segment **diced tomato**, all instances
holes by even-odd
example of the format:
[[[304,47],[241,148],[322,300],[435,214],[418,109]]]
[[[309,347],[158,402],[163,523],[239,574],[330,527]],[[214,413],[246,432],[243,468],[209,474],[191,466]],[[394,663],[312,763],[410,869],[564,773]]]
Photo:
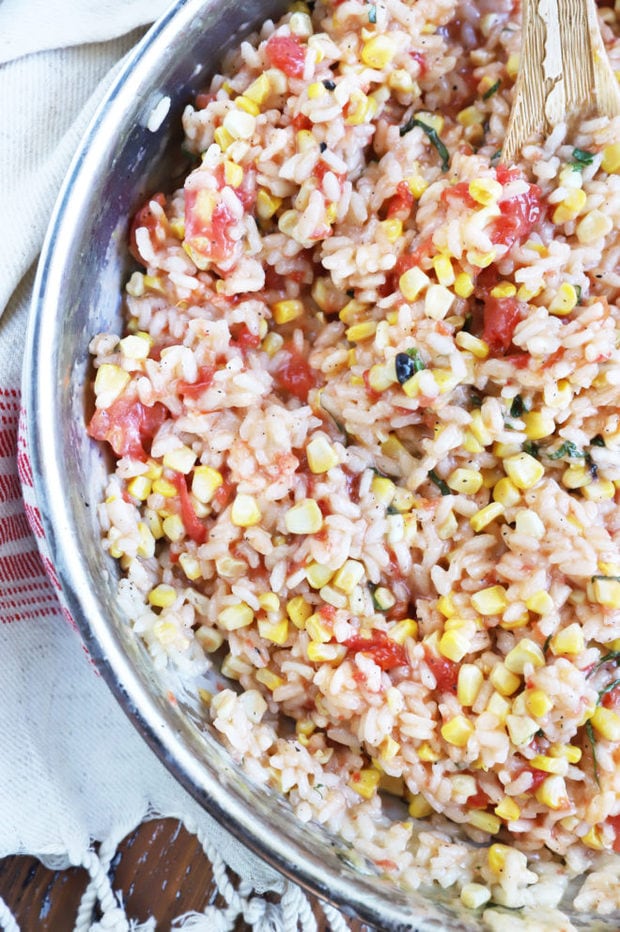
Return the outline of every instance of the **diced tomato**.
[[[607,822],[613,829],[615,833],[615,839],[613,845],[613,850],[620,854],[620,813],[619,815],[608,817]]]
[[[409,215],[415,200],[409,186],[406,182],[402,181],[397,186],[396,194],[389,200],[387,208],[387,218],[398,217],[402,220]]]
[[[277,386],[303,402],[307,402],[309,390],[316,385],[316,379],[314,373],[307,360],[294,349],[288,348],[281,351],[280,355],[281,361],[273,375]]]
[[[194,105],[196,110],[201,110],[206,108],[211,101],[215,100],[215,95],[207,92],[202,92],[197,94]]]
[[[428,71],[428,63],[426,57],[422,52],[414,51],[409,53],[411,58],[418,64],[420,71],[419,76],[422,80]]]
[[[527,353],[511,353],[506,356],[506,359],[512,363],[515,367],[520,369],[527,368],[532,357]]]
[[[390,859],[382,859],[374,862],[377,866],[382,868],[387,871],[396,871],[398,868],[398,864],[394,861]]]
[[[215,369],[211,366],[205,366],[199,368],[196,381],[192,383],[181,381],[178,383],[177,390],[180,395],[194,399],[198,398],[205,390],[209,388],[212,383]]]
[[[297,78],[303,77],[305,62],[305,50],[299,38],[294,36],[273,35],[266,44],[266,53],[272,65],[285,73],[288,77]]]
[[[160,192],[150,197],[146,203],[137,211],[132,220],[129,233],[129,243],[128,247],[131,254],[135,260],[144,266],[145,264],[139,252],[136,240],[136,231],[140,228],[145,227],[151,234],[158,222],[150,207],[151,200],[157,202],[162,208],[166,206],[166,196]]]
[[[549,775],[547,772],[532,767],[526,766],[519,771],[518,775],[525,773],[529,773],[532,778],[532,784],[528,792],[535,792]]]
[[[312,126],[312,122],[309,117],[302,113],[296,114],[291,121],[291,125],[296,131],[305,130],[309,130]]]
[[[180,473],[175,473],[171,480],[179,494],[181,509],[181,516],[186,532],[191,539],[200,546],[206,540],[206,528],[199,519],[196,514],[187,488],[187,481],[185,476]]]
[[[203,203],[211,195],[217,196],[217,192],[211,192],[204,189],[191,189],[185,191],[185,241],[198,253],[217,265],[222,263],[229,259],[234,248],[234,242],[229,234],[229,228],[233,221],[233,217],[228,207],[221,201],[217,201],[211,211]]]
[[[603,695],[602,703],[606,708],[617,709],[620,707],[620,685],[616,687]]]
[[[489,345],[492,355],[505,355],[511,346],[513,335],[516,327],[523,315],[523,304],[514,297],[506,298],[495,298],[489,295],[484,302],[484,324],[482,339]]]
[[[244,323],[231,326],[231,335],[234,342],[242,349],[256,349],[260,344],[261,340],[259,334],[253,334]]]
[[[486,809],[490,801],[489,797],[484,791],[478,788],[476,792],[467,798],[466,805],[467,809]]]
[[[465,206],[471,209],[476,208],[476,203],[469,192],[469,184],[466,182],[460,182],[452,186],[446,187],[441,193],[440,200],[447,205],[452,205]]]
[[[496,180],[503,186],[515,180],[520,177],[520,173],[519,169],[513,168],[509,168],[503,164],[499,164],[496,169]]]
[[[440,693],[449,692],[456,693],[458,674],[458,665],[451,661],[443,658],[437,657],[429,651],[426,651],[425,661],[427,665],[433,674],[437,682],[436,690]]]
[[[344,173],[340,173],[334,172],[332,168],[321,158],[317,163],[313,171],[313,175],[317,178],[319,185],[321,185],[325,176],[329,172],[331,172],[342,182],[346,176]]]
[[[354,653],[362,652],[371,654],[373,660],[382,670],[386,671],[408,664],[407,654],[403,646],[390,639],[385,632],[376,629],[368,638],[356,635],[344,641],[345,646]]]
[[[336,611],[335,607],[329,604],[323,604],[319,610],[319,614],[327,621],[332,622],[335,618]]]
[[[118,457],[129,456],[135,459],[145,460],[148,454],[144,445],[151,440],[168,415],[167,409],[158,402],[149,407],[136,400],[130,400],[121,396],[107,408],[96,410],[87,428],[88,434],[94,439],[108,442]]]
[[[224,481],[222,485],[216,490],[213,500],[221,509],[225,508],[232,496],[234,485],[230,482]]]
[[[518,241],[525,239],[543,215],[543,209],[541,200],[542,194],[541,189],[536,185],[529,185],[528,191],[498,203],[502,215],[494,221],[494,229],[491,237],[493,242],[504,245],[510,248]]]

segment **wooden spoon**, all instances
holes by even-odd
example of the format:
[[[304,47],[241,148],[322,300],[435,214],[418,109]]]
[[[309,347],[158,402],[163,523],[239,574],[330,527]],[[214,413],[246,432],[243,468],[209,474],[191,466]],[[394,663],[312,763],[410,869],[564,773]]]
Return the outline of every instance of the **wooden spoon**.
[[[523,0],[523,36],[520,68],[501,161],[510,162],[517,158],[524,143],[537,135],[547,136],[560,123],[567,122],[570,133],[577,121],[596,115],[612,117],[620,115],[620,87],[610,64],[600,33],[595,0]]]

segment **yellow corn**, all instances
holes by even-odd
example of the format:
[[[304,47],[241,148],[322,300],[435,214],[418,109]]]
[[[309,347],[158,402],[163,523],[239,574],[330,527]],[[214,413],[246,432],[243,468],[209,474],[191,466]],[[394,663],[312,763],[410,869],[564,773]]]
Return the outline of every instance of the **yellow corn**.
[[[567,468],[562,475],[561,481],[565,488],[572,489],[582,488],[588,485],[593,481],[590,472],[582,465],[572,465]]]
[[[416,174],[405,179],[410,190],[415,199],[419,199],[428,187],[428,183],[424,177],[420,174]]]
[[[474,727],[470,721],[463,715],[457,715],[444,724],[441,728],[441,734],[445,741],[450,744],[457,747],[465,747],[474,732]]]
[[[262,516],[256,500],[253,496],[245,494],[237,494],[231,506],[231,520],[234,525],[238,527],[248,527],[256,525],[260,522]]]
[[[260,108],[256,102],[247,97],[240,95],[234,101],[235,105],[238,109],[255,117],[260,113]]]
[[[478,829],[492,835],[498,833],[501,827],[501,819],[497,816],[491,813],[486,812],[483,810],[471,810],[466,817],[469,824]]]
[[[403,296],[406,300],[411,302],[416,300],[421,293],[432,283],[427,274],[416,266],[414,266],[403,273],[399,279],[399,287]]]
[[[255,116],[242,110],[236,109],[227,112],[222,123],[222,127],[229,133],[233,140],[237,139],[250,140],[253,134],[256,126],[256,120]]]
[[[284,517],[285,525],[288,532],[294,534],[313,534],[318,532],[323,525],[323,517],[320,509],[317,503],[314,499],[307,498],[302,500],[290,508],[286,513]]]
[[[460,331],[455,338],[456,345],[460,348],[470,352],[476,357],[480,359],[484,359],[488,357],[489,353],[489,346],[485,341],[474,336],[464,331]]]
[[[380,226],[389,242],[394,243],[402,236],[403,228],[402,221],[396,218],[390,218],[381,222]]]
[[[253,101],[260,106],[265,102],[271,91],[271,85],[269,79],[265,73],[262,73],[258,78],[254,80],[244,92],[244,96],[248,99]]]
[[[529,765],[534,768],[545,772],[562,776],[566,775],[568,768],[568,761],[564,758],[560,757],[556,757],[538,754],[529,761]]]
[[[325,473],[338,464],[339,460],[339,456],[335,449],[325,437],[317,436],[310,440],[306,447],[306,456],[310,470],[315,474],[320,474]]]
[[[467,909],[474,910],[478,909],[488,903],[492,895],[490,890],[481,884],[473,882],[469,882],[463,885],[460,894],[460,899],[462,903]]]
[[[399,486],[395,488],[393,497],[391,503],[392,508],[401,513],[410,511],[415,506],[415,497],[412,492]]]
[[[176,486],[165,478],[156,478],[152,484],[152,489],[153,493],[160,495],[166,498],[173,498],[178,494]]]
[[[528,453],[523,452],[504,459],[503,464],[506,473],[516,487],[522,490],[526,490],[533,487],[542,477],[544,473],[544,468],[541,463]]]
[[[581,749],[575,746],[569,744],[567,745],[552,745],[549,749],[549,755],[553,757],[564,757],[569,763],[574,764],[578,763],[581,759],[582,755]]]
[[[133,497],[141,501],[145,501],[151,493],[152,483],[148,477],[144,475],[140,475],[135,477],[127,483],[127,492]]]
[[[495,814],[503,820],[507,822],[515,821],[519,819],[521,812],[520,808],[516,801],[510,797],[506,796],[497,805],[494,810]]]
[[[440,756],[427,742],[423,742],[419,747],[417,751],[419,759],[424,762],[436,762]]]
[[[516,286],[511,282],[503,281],[490,290],[491,297],[500,298],[513,297],[517,291]]]
[[[539,540],[543,538],[545,534],[545,525],[534,510],[525,508],[518,510],[515,516],[515,529],[517,533],[527,535]]]
[[[368,374],[368,382],[370,387],[375,391],[380,392],[384,391],[397,382],[394,363],[390,364],[376,364],[371,367]]]
[[[451,593],[440,597],[437,602],[437,610],[447,618],[449,618],[456,614],[456,609],[452,595]]]
[[[612,579],[599,578],[595,578],[588,586],[588,595],[591,600],[607,608],[616,609],[620,608],[620,581]]]
[[[113,364],[103,363],[97,370],[94,387],[98,408],[108,408],[112,403],[124,390],[130,380],[130,373],[118,366]]]
[[[228,631],[236,630],[251,625],[254,620],[254,612],[250,606],[244,602],[240,602],[239,604],[226,607],[219,612],[218,617],[218,624],[224,629]]]
[[[196,631],[196,637],[204,651],[207,653],[213,653],[221,647],[224,641],[224,636],[216,629],[203,626]],[[205,690],[199,690],[199,694],[203,700],[210,704],[212,695]]]
[[[611,741],[616,742],[620,741],[620,715],[614,711],[606,708],[602,706],[598,706],[595,711],[590,720],[593,726],[602,738]]]
[[[544,654],[539,646],[529,638],[524,638],[505,656],[505,664],[508,669],[515,674],[522,675],[526,666],[530,665],[535,668],[545,666],[545,661]]]
[[[332,581],[334,586],[340,589],[347,594],[351,594],[364,577],[365,573],[365,569],[364,564],[356,560],[351,559],[347,559],[341,568],[335,574]]]
[[[166,608],[171,606],[176,600],[177,596],[177,592],[172,586],[164,584],[159,584],[150,591],[148,595],[148,601],[151,606],[161,608]]]
[[[533,440],[541,439],[550,436],[555,431],[555,421],[551,416],[540,413],[542,412],[531,411],[523,414],[522,419],[525,425],[525,433],[528,439]]]
[[[504,514],[504,506],[498,502],[493,502],[476,512],[470,519],[470,524],[473,530],[477,533],[481,531],[496,519]]]
[[[528,716],[520,715],[508,714],[506,718],[506,725],[511,742],[517,747],[521,747],[528,744],[531,740],[539,727],[538,723]]]
[[[459,124],[466,127],[477,125],[482,123],[484,116],[476,107],[472,105],[462,110],[457,114],[456,119]]]
[[[376,793],[380,778],[380,774],[378,770],[371,768],[367,768],[354,773],[351,779],[348,783],[348,786],[365,799],[369,799]]]
[[[579,214],[585,205],[587,200],[587,193],[581,189],[572,189],[566,196],[556,207],[552,217],[553,223],[560,225],[575,219]]]
[[[267,334],[262,343],[261,346],[264,352],[266,352],[268,356],[273,357],[282,347],[284,343],[283,337],[278,333],[272,331]]]
[[[206,504],[210,502],[217,491],[223,483],[223,478],[220,472],[208,466],[199,465],[194,469],[192,481],[192,493],[199,502]]]
[[[491,672],[489,679],[492,684],[499,693],[504,696],[510,696],[514,694],[521,684],[521,678],[507,669],[505,665],[501,663],[497,663]]]
[[[479,178],[470,182],[468,190],[471,197],[479,204],[486,206],[497,202],[503,191],[502,185],[494,179],[488,178]]]
[[[289,600],[286,606],[286,610],[289,618],[298,629],[304,629],[306,621],[312,614],[312,608],[302,595],[296,596]]]
[[[466,299],[470,297],[474,290],[474,283],[471,275],[465,272],[461,272],[456,277],[454,285],[454,292],[460,297]]]
[[[508,605],[508,601],[505,588],[499,585],[496,585],[479,591],[471,597],[471,603],[478,613],[487,616],[503,613]]]
[[[551,638],[550,645],[551,651],[556,655],[566,654],[571,655],[576,655],[582,652],[585,648],[585,641],[583,631],[579,624],[576,621],[558,632]]]
[[[389,87],[396,92],[405,93],[412,93],[414,89],[415,85],[413,80],[409,73],[404,69],[395,69],[389,73],[387,82]]]
[[[135,360],[142,360],[148,357],[153,341],[151,337],[147,334],[140,332],[126,337],[120,341],[119,346],[122,354],[125,358]]]
[[[377,109],[376,101],[372,98],[367,96],[359,89],[354,89],[351,94],[348,107],[346,112],[345,123],[349,125],[360,125],[372,119]]]
[[[493,491],[493,498],[495,502],[500,504],[506,508],[514,506],[520,501],[521,495],[519,490],[508,477],[503,477],[494,484]]]
[[[349,342],[360,342],[369,339],[375,335],[377,327],[377,323],[374,321],[365,321],[353,325],[346,330],[345,335]]]
[[[316,99],[326,94],[327,92],[322,82],[314,82],[309,85],[307,89],[308,99]]]
[[[536,718],[540,718],[547,714],[553,707],[553,702],[544,691],[536,689],[526,691],[525,696],[525,705],[528,713]]]
[[[426,291],[425,297],[424,310],[427,317],[436,320],[441,320],[446,317],[454,301],[454,294],[447,288],[440,284],[431,284]]]
[[[280,610],[280,600],[277,594],[274,592],[269,591],[259,595],[258,599],[261,607],[267,612],[272,613]]]
[[[509,846],[499,843],[495,843],[488,848],[487,855],[488,864],[491,871],[497,875],[501,875],[505,866],[509,855],[517,850]]]
[[[371,68],[381,70],[391,62],[396,52],[396,46],[392,39],[385,35],[377,35],[366,41],[363,46],[360,55],[362,62]]]
[[[219,146],[222,151],[226,151],[234,141],[234,138],[228,130],[222,125],[214,130],[214,140]]]
[[[590,501],[600,502],[615,498],[615,484],[611,480],[603,479],[598,479],[592,481],[589,485],[585,486],[582,493],[585,498]]]
[[[445,286],[453,285],[455,281],[455,276],[451,261],[448,256],[439,254],[433,257],[432,262],[436,276],[440,285]]]
[[[226,184],[234,188],[238,188],[241,184],[244,176],[244,172],[242,167],[233,161],[227,160],[224,164],[224,179]]]
[[[411,817],[415,819],[422,819],[432,814],[433,809],[421,792],[420,794],[414,794],[410,800],[408,810]]]
[[[564,779],[562,776],[553,774],[546,778],[536,791],[536,799],[542,804],[553,810],[560,810],[566,808],[570,805]]]
[[[162,523],[162,528],[166,537],[173,542],[176,542],[182,539],[185,535],[185,528],[182,520],[179,515],[174,514],[165,517]]]
[[[474,703],[477,697],[483,681],[483,675],[481,670],[475,664],[461,664],[459,671],[457,683],[457,699],[463,707],[467,706],[471,707]]]
[[[186,446],[182,446],[164,454],[163,459],[163,465],[167,468],[183,474],[188,474],[192,469],[196,459],[196,455],[192,449]]]
[[[406,618],[394,624],[387,633],[389,638],[395,642],[402,645],[410,637],[416,638],[418,633],[418,624],[414,619]]]
[[[455,662],[459,662],[471,649],[471,641],[467,634],[462,631],[455,628],[444,632],[439,641],[438,647],[439,651],[442,655]]]
[[[278,301],[274,304],[272,309],[274,321],[279,325],[285,324],[302,316],[304,309],[303,303],[299,300],[295,299]]]
[[[450,511],[442,522],[443,523],[437,525],[436,529],[437,535],[440,540],[449,540],[453,538],[458,529],[458,522],[452,511]]]
[[[515,630],[527,626],[529,623],[529,615],[527,611],[525,611],[515,618],[509,620],[502,618],[499,623],[500,627],[505,630]]]
[[[320,589],[330,581],[333,575],[333,570],[326,566],[313,561],[306,568],[305,573],[307,581],[312,588]]]
[[[273,672],[265,668],[262,668],[256,671],[256,680],[271,691],[273,691],[283,684],[284,680],[279,676]]]
[[[448,476],[447,483],[450,489],[458,493],[467,494],[476,494],[482,486],[483,478],[479,471],[471,469],[461,468],[457,468]]]
[[[483,416],[480,410],[475,409],[471,414],[470,430],[483,446],[491,445],[492,437],[487,426],[484,421]]]
[[[266,220],[271,218],[278,210],[282,203],[282,199],[271,194],[265,188],[259,188],[257,193],[256,206],[256,211],[260,219]]]

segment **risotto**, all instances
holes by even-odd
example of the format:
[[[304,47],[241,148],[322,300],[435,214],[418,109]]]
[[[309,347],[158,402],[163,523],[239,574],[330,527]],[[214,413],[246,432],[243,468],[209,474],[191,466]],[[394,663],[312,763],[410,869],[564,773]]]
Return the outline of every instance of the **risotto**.
[[[100,512],[104,546],[123,568],[120,592],[131,624],[160,668],[171,662],[191,681],[215,664],[230,681],[215,694],[201,693],[208,719],[249,775],[286,793],[299,820],[320,822],[353,844],[359,855],[407,889],[434,883],[480,914],[487,928],[520,928],[535,913],[534,928],[573,929],[560,910],[568,895],[572,911],[608,915],[620,907],[620,488],[620,235],[620,121],[593,119],[526,147],[519,165],[502,164],[501,151],[519,59],[520,19],[510,0],[474,4],[453,0],[319,0],[311,10],[303,2],[239,47],[183,116],[185,147],[194,160],[182,187],[153,194],[132,220],[129,246],[140,267],[126,283],[126,332],[93,338],[95,409],[88,432],[114,449],[115,465]],[[600,9],[609,54],[620,70],[617,13]]]

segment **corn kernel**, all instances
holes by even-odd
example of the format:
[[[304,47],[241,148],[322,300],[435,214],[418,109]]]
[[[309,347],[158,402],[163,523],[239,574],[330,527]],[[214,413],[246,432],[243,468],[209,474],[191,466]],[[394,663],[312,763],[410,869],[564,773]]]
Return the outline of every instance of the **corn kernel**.
[[[539,646],[529,638],[524,638],[505,656],[505,666],[512,672],[519,675],[523,675],[526,666],[530,665],[535,668],[545,666],[545,661],[544,654]]]
[[[394,624],[387,633],[389,639],[402,646],[409,637],[416,638],[418,633],[418,624],[414,619],[406,618]]]
[[[603,150],[601,166],[606,173],[620,173],[620,143],[615,143],[606,146]]]
[[[196,580],[202,576],[200,561],[189,553],[183,553],[179,555],[179,563],[186,577],[191,580]]]
[[[140,332],[126,337],[120,340],[119,347],[123,356],[128,359],[135,360],[143,360],[147,358],[149,354],[153,340],[148,334]]]
[[[552,217],[553,223],[559,225],[570,221],[576,218],[584,207],[587,200],[587,193],[581,189],[572,189],[566,196],[557,206]]]
[[[289,21],[289,27],[293,35],[306,39],[313,35],[313,27],[308,5],[304,3],[297,2],[292,8],[293,12]]]
[[[327,93],[326,89],[322,82],[314,82],[309,85],[307,89],[308,99],[317,99]]]
[[[167,608],[174,604],[177,598],[177,592],[171,585],[161,584],[152,589],[148,595],[148,603],[154,607]]]
[[[456,609],[452,595],[451,593],[440,597],[437,602],[436,609],[448,619],[456,614]]]
[[[410,302],[415,301],[422,292],[431,284],[431,280],[426,273],[416,266],[414,266],[403,273],[399,279],[399,287],[404,298]]]
[[[504,514],[504,506],[498,502],[493,502],[476,512],[470,519],[470,524],[473,530],[477,533],[481,531],[496,519]]]
[[[416,174],[405,179],[410,190],[415,199],[419,199],[428,187],[428,183],[422,175]]]
[[[262,516],[256,500],[253,496],[245,494],[237,494],[231,506],[231,522],[238,527],[249,527],[257,525],[260,521]]]
[[[208,504],[212,499],[216,492],[223,485],[223,478],[220,472],[208,466],[196,466],[194,470],[192,481],[192,493],[197,500],[204,504]]]
[[[354,89],[351,94],[346,112],[345,123],[348,125],[360,125],[370,120],[375,113],[377,108],[376,102],[371,98],[367,96],[359,89]]]
[[[612,579],[598,578],[595,577],[588,587],[588,595],[592,601],[607,608],[616,609],[620,608],[620,581]]]
[[[529,744],[539,727],[538,723],[528,716],[522,715],[513,715],[509,714],[506,718],[506,725],[510,739],[513,745],[520,747]]]
[[[182,539],[185,535],[185,528],[182,520],[180,516],[175,514],[165,517],[162,523],[162,528],[166,537],[173,542],[176,542]]]
[[[433,257],[432,262],[436,276],[440,285],[445,286],[453,285],[455,281],[455,276],[451,261],[448,256],[439,254]]]
[[[234,138],[228,130],[222,125],[214,131],[214,142],[219,145],[220,148],[223,152],[227,150],[234,141]]]
[[[344,645],[335,643],[325,643],[318,641],[309,641],[307,649],[308,659],[313,662],[322,663],[340,663],[346,655],[347,649]]]
[[[441,320],[446,317],[454,301],[454,294],[447,288],[439,284],[431,284],[428,288],[425,295],[424,311],[427,317],[436,320]]]
[[[514,506],[520,501],[521,495],[519,490],[509,477],[503,477],[493,486],[493,498],[495,502],[500,504],[506,508]]]
[[[271,218],[278,210],[282,203],[282,199],[271,194],[265,188],[259,188],[256,201],[256,211],[260,219],[266,220]]]
[[[590,501],[599,502],[614,499],[616,490],[614,483],[610,480],[604,479],[598,479],[592,481],[589,485],[585,486],[582,493],[585,498]]]
[[[218,617],[218,625],[229,632],[240,628],[247,627],[253,623],[254,619],[254,612],[250,606],[244,602],[240,602],[239,604],[226,607],[219,612]]]
[[[403,225],[402,221],[396,218],[389,218],[380,222],[380,226],[386,237],[390,243],[395,243],[402,235],[403,229]]]
[[[131,377],[129,373],[120,367],[114,364],[104,363],[97,370],[94,385],[94,389],[96,397],[96,404],[97,408],[107,408],[116,400],[123,391],[129,382]]]
[[[305,572],[306,578],[310,586],[315,589],[320,589],[330,581],[333,575],[333,570],[326,566],[313,561],[306,568]]]
[[[519,819],[521,812],[520,808],[516,801],[510,797],[506,796],[497,805],[494,809],[494,813],[503,820],[507,822],[515,821]]]
[[[477,125],[483,123],[484,116],[481,111],[472,105],[462,110],[457,114],[456,119],[459,124],[466,127]]]
[[[152,489],[153,493],[160,495],[166,498],[174,498],[178,493],[176,486],[168,480],[163,478],[156,478],[152,484]]]
[[[302,595],[296,596],[289,600],[286,606],[286,610],[289,618],[298,629],[303,629],[307,620],[312,614],[312,608]]]
[[[585,641],[582,628],[576,621],[552,636],[550,643],[551,650],[556,656],[561,654],[576,655],[582,652],[585,648]]]
[[[492,437],[479,409],[472,410],[471,417],[470,430],[483,446],[491,445]]]
[[[306,455],[309,467],[312,473],[317,474],[321,474],[325,473],[338,464],[339,460],[338,453],[326,438],[322,436],[316,436],[307,443],[306,450]]]
[[[579,839],[585,846],[597,851],[605,850],[605,844],[604,844],[600,828],[598,826],[594,826],[589,829],[589,831]]]
[[[590,472],[581,465],[571,465],[563,472],[561,481],[565,488],[572,489],[582,488],[588,485],[593,481]]]
[[[470,297],[474,290],[474,283],[471,275],[465,272],[461,272],[456,277],[454,285],[454,290],[459,297],[466,299]]]
[[[497,663],[491,672],[489,679],[496,690],[502,695],[507,697],[514,694],[521,684],[521,678],[507,669],[505,665],[501,663]]]
[[[568,770],[568,761],[564,758],[537,754],[528,762],[530,766],[536,769],[547,773],[565,776]]]
[[[356,560],[348,559],[336,573],[333,578],[333,585],[340,589],[347,594],[351,594],[364,577],[365,573],[365,569],[364,564]]]
[[[498,833],[501,827],[501,820],[498,816],[483,810],[471,810],[466,817],[469,824],[478,829],[492,835]]]
[[[474,703],[477,697],[483,682],[483,675],[481,670],[476,665],[467,663],[460,665],[457,682],[457,699],[463,707],[467,706],[471,707]]]
[[[490,890],[481,884],[473,882],[469,882],[463,885],[460,894],[461,903],[468,909],[475,910],[485,905],[490,900],[492,895]]]
[[[569,283],[563,283],[552,300],[549,305],[549,312],[557,316],[565,316],[571,313],[578,303],[578,297],[577,292],[573,285]]]
[[[489,345],[483,340],[464,331],[460,331],[455,338],[456,345],[462,349],[470,352],[476,357],[480,359],[484,359],[488,357],[489,353]]]
[[[432,814],[433,808],[423,795],[422,793],[412,795],[410,800],[408,810],[411,817],[415,819],[422,819],[427,817]]]
[[[369,339],[375,335],[377,327],[377,322],[368,320],[353,325],[346,330],[345,335],[349,342],[360,342]]]
[[[141,501],[145,501],[151,493],[152,483],[148,477],[144,475],[135,476],[135,477],[127,483],[127,492],[133,497]]]
[[[196,455],[192,449],[186,446],[182,446],[164,454],[163,459],[163,466],[179,473],[188,474],[192,469],[196,459]]]
[[[360,56],[363,63],[371,68],[380,70],[390,63],[396,52],[396,46],[392,39],[385,35],[377,35],[364,43]]]
[[[499,200],[503,190],[502,185],[494,179],[488,178],[481,178],[471,181],[468,188],[470,196],[478,203],[485,206],[495,203]]]
[[[348,786],[365,799],[370,799],[376,793],[381,775],[378,770],[367,768],[364,770],[360,770],[354,773],[349,781]]]
[[[243,168],[233,161],[227,160],[224,164],[224,179],[226,184],[234,188],[238,188],[242,183],[244,175]]]
[[[368,373],[368,383],[371,389],[377,392],[382,392],[397,382],[394,363],[390,364],[376,364],[371,367]]]
[[[501,875],[505,867],[509,855],[517,849],[499,843],[495,843],[488,848],[487,855],[488,864],[491,871],[496,874]]]
[[[302,301],[295,299],[278,301],[274,304],[272,310],[274,320],[278,325],[282,325],[299,318],[304,313],[304,307]]]
[[[416,398],[420,393],[420,384],[422,377],[422,372],[418,371],[410,378],[402,384],[402,391],[410,398]]]
[[[508,600],[505,588],[499,585],[496,585],[479,591],[471,596],[471,604],[481,615],[488,616],[498,614],[502,614],[508,605]]]
[[[450,489],[458,493],[467,494],[476,494],[482,486],[483,480],[481,473],[473,469],[457,468],[448,476],[447,483]]]
[[[254,80],[244,92],[245,97],[253,101],[260,106],[265,102],[271,91],[271,85],[269,79],[265,73],[262,73],[259,77]]]
[[[201,626],[196,632],[196,637],[205,653],[213,653],[219,649],[222,645],[225,637],[218,630],[205,626]],[[200,689],[199,694],[202,700],[210,704],[212,696],[207,690]]]
[[[449,540],[453,538],[458,529],[458,523],[454,514],[451,510],[442,522],[436,526],[436,531],[437,535],[440,540]]]
[[[295,534],[313,534],[318,532],[323,526],[323,517],[320,509],[316,501],[310,498],[306,498],[298,502],[287,511],[284,517],[285,526],[288,533]]]
[[[567,745],[552,745],[549,749],[549,755],[553,757],[564,757],[569,763],[574,764],[578,763],[581,759],[582,755],[582,750],[575,746],[569,744]]]
[[[529,714],[536,718],[540,718],[547,714],[553,707],[553,702],[544,691],[536,689],[526,691],[525,696],[525,705]]]
[[[436,762],[440,756],[427,742],[423,742],[417,750],[418,758],[424,762]]]
[[[465,655],[471,650],[471,640],[464,631],[456,629],[452,629],[444,632],[439,640],[438,649],[441,654],[454,662],[460,662]]]
[[[522,419],[525,425],[525,432],[528,439],[533,440],[541,439],[550,436],[555,431],[555,423],[553,418],[540,412],[532,411],[523,414]]]
[[[523,452],[504,459],[503,464],[506,473],[516,487],[522,490],[526,490],[531,488],[537,484],[544,474],[544,468],[541,463],[528,453]]]
[[[387,82],[389,87],[393,90],[400,93],[412,93],[416,86],[410,74],[404,69],[395,69],[389,73]]]
[[[531,537],[537,540],[541,540],[545,534],[545,526],[536,512],[531,509],[522,508],[518,510],[515,516],[515,529],[518,534],[523,534]]]
[[[474,727],[470,721],[463,715],[457,715],[441,726],[441,734],[445,741],[454,746],[459,747],[465,747],[474,732]]]
[[[255,675],[257,681],[271,691],[273,691],[283,684],[284,680],[279,676],[266,668],[260,668]]]
[[[620,741],[620,715],[611,709],[608,709],[602,706],[598,706],[595,711],[590,720],[593,726],[601,737],[607,740],[615,742]]]
[[[373,600],[376,606],[379,611],[387,611],[396,604],[396,599],[394,595],[387,587],[379,586],[374,591],[373,596]]]
[[[536,799],[542,804],[553,810],[561,810],[570,806],[564,778],[558,775],[552,774],[544,780],[535,793]]]

